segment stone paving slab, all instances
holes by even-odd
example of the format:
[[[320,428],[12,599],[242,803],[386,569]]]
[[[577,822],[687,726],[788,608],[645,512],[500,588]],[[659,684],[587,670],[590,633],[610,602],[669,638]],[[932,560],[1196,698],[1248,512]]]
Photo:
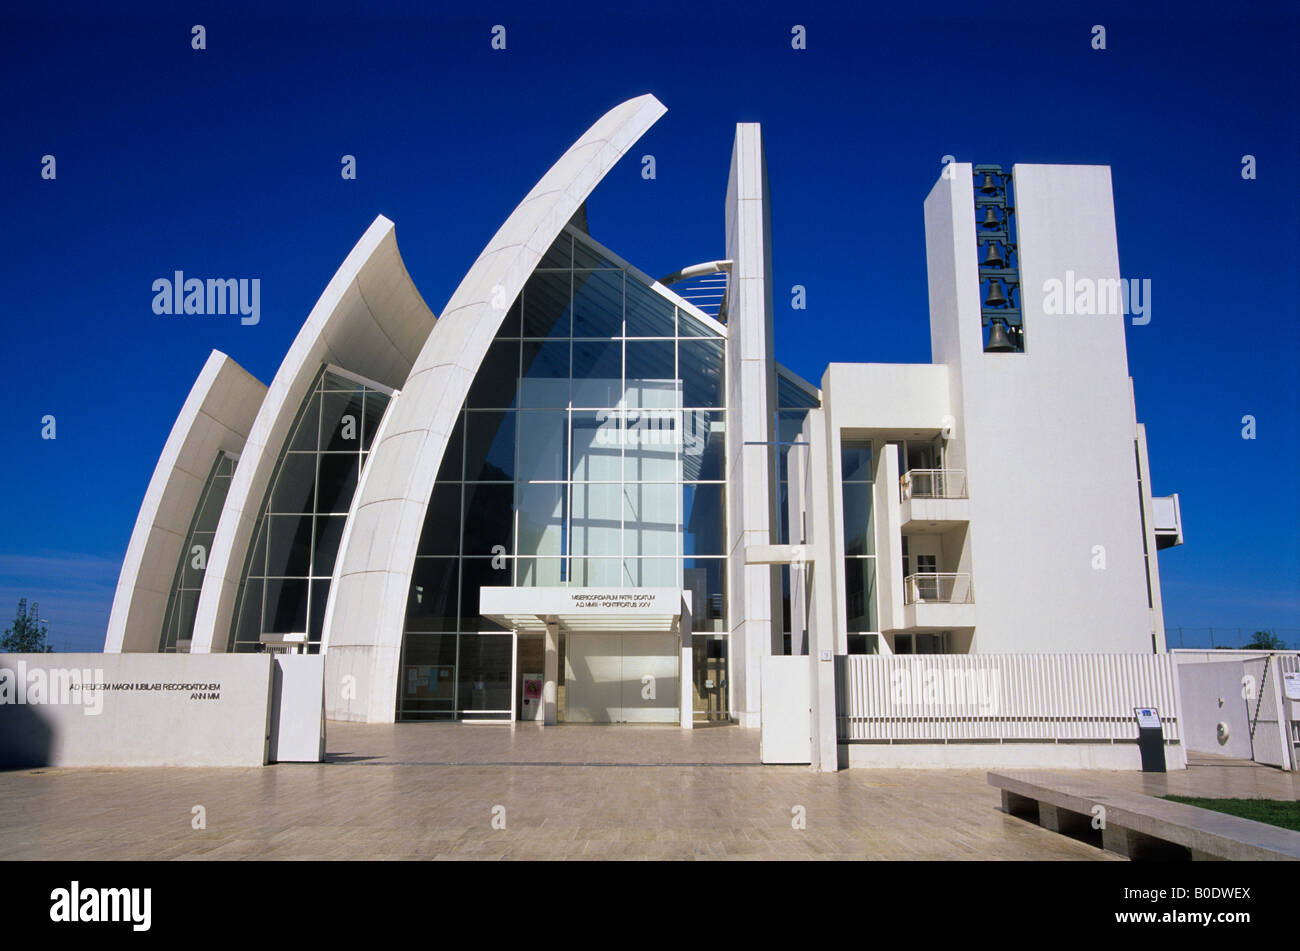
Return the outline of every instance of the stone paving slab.
[[[1118,857],[1001,812],[999,795],[981,770],[854,770],[820,775],[803,766],[758,766],[758,732],[732,727],[687,731],[655,727],[500,727],[429,724],[359,725],[329,723],[329,763],[248,768],[41,769],[0,772],[0,859],[475,859],[1041,859],[1115,861]],[[194,806],[205,809],[206,829],[192,829]],[[807,827],[792,827],[799,806]]]

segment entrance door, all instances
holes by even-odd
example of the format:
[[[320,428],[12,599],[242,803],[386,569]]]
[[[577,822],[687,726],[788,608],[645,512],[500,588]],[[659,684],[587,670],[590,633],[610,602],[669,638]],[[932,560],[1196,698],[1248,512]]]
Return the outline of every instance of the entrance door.
[[[565,658],[565,721],[594,723],[649,722],[677,723],[679,718],[679,639],[677,633],[609,634],[569,633]]]

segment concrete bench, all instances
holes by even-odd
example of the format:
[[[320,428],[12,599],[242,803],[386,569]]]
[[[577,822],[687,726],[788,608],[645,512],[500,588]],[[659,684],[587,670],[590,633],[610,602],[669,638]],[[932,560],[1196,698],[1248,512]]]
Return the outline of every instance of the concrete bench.
[[[1128,791],[1109,789],[1095,780],[1049,772],[989,772],[988,783],[1001,790],[1002,809],[1009,814],[1034,821],[1050,830],[1090,841],[1107,850],[1135,859],[1249,860],[1300,860],[1300,832]],[[1094,818],[1100,820],[1101,829],[1094,829]]]

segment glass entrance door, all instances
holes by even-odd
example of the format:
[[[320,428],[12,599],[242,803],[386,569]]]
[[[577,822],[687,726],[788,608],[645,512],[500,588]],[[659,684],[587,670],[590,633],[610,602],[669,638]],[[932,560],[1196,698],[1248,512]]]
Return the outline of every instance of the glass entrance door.
[[[565,722],[607,723],[633,722],[644,723],[674,723],[678,721],[680,655],[678,634],[672,633],[573,633],[569,632],[564,663],[565,694],[564,716]]]

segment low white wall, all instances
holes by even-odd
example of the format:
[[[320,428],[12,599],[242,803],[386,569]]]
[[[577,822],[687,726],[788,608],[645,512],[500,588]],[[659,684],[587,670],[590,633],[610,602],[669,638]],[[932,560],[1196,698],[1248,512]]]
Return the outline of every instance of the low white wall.
[[[266,654],[0,654],[0,766],[258,766],[266,764],[273,683],[273,658]]]
[[[957,743],[941,744],[840,744],[841,765],[853,768],[1040,768],[1141,770],[1141,756],[1136,743]],[[1186,756],[1181,744],[1167,742],[1165,746],[1166,770],[1186,769]]]
[[[275,654],[274,686],[270,721],[271,727],[268,756],[270,762],[319,762],[323,761],[326,742],[323,692],[325,663],[325,655],[319,654]]]
[[[1250,733],[1250,704],[1245,698],[1247,691],[1243,688],[1244,664],[1239,660],[1231,663],[1217,658],[1215,662],[1179,663],[1178,670],[1185,738],[1189,750],[1243,759],[1252,758],[1252,743]],[[1219,723],[1225,724],[1225,730],[1220,731]]]

